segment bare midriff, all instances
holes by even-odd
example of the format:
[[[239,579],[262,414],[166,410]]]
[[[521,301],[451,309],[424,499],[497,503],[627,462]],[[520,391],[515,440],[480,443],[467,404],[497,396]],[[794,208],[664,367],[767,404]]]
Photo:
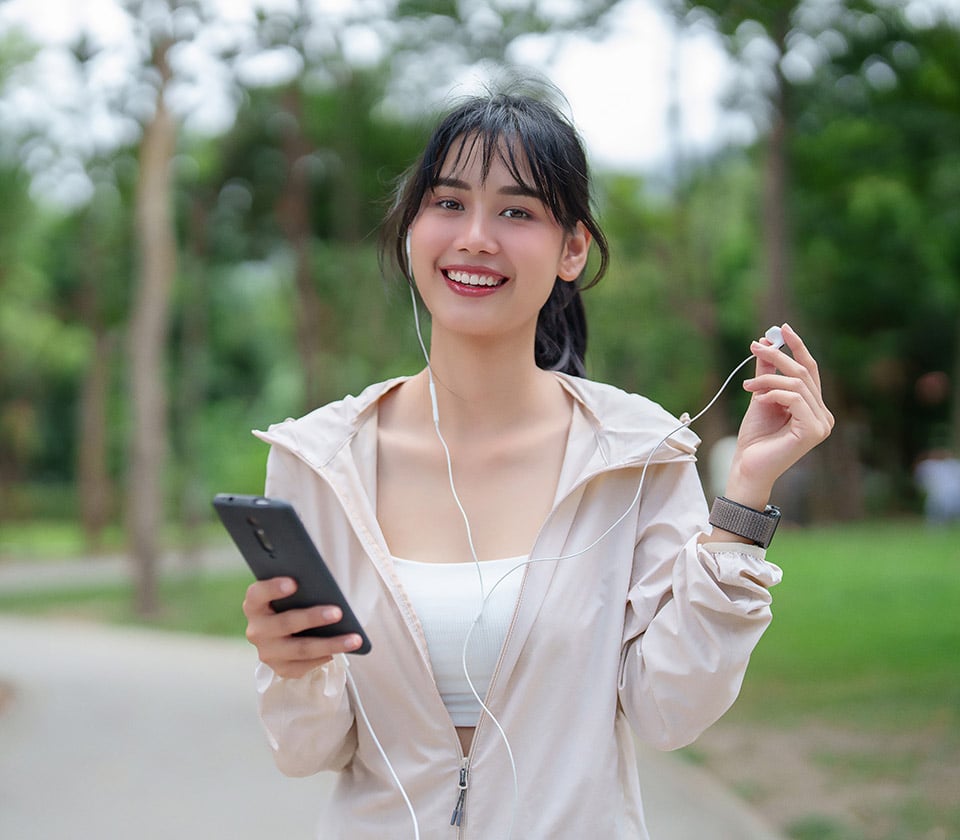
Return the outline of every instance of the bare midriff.
[[[456,727],[457,732],[461,745],[464,756],[468,756],[471,746],[475,727]]]

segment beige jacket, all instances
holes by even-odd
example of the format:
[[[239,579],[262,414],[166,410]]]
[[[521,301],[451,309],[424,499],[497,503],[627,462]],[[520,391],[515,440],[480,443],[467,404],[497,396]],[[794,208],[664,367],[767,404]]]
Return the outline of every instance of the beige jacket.
[[[485,703],[504,729],[517,764],[518,808],[507,750],[494,722],[482,716],[466,759],[436,687],[422,629],[398,579],[375,515],[378,399],[402,380],[392,380],[257,434],[270,444],[266,493],[293,503],[372,639],[372,653],[348,661],[371,726],[410,796],[423,840],[646,838],[632,734],[664,751],[687,745],[725,712],[737,696],[749,656],[771,618],[769,590],[781,573],[753,546],[718,544],[697,549],[697,537],[706,526],[707,509],[695,467],[696,435],[683,429],[654,454],[639,503],[596,547],[579,556],[527,565],[518,604]],[[339,660],[300,679],[281,679],[261,662],[257,674],[261,714],[279,769],[296,777],[326,770],[339,771],[330,822],[319,829],[322,840],[407,840],[414,837],[412,819],[367,726],[358,715]],[[647,399],[608,386],[557,374],[576,404],[554,507],[542,527],[531,557],[555,558],[587,547],[624,512],[636,492],[643,463],[657,442],[679,423]],[[467,785],[461,826],[450,826],[463,769]],[[430,527],[430,511],[424,511],[423,526]]]

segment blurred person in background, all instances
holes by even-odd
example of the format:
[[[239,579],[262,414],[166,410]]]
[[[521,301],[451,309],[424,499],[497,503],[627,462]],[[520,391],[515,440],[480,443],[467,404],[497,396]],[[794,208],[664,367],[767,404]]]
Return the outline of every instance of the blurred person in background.
[[[960,460],[948,449],[933,449],[924,454],[915,467],[914,475],[915,480],[923,495],[925,518],[932,525],[943,525],[960,520]]]

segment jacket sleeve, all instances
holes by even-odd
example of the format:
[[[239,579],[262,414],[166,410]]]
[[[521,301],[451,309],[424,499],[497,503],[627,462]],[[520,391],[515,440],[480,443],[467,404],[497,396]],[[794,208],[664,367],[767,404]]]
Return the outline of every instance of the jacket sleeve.
[[[259,712],[278,768],[288,776],[304,776],[325,770],[340,770],[348,764],[357,747],[355,719],[346,684],[346,672],[343,664],[336,656],[332,661],[299,678],[282,678],[263,662],[257,663],[256,676]],[[271,448],[267,466],[266,496],[287,500],[299,510],[304,502],[300,488],[304,486],[302,471],[305,467],[300,460],[286,450],[276,446]]]
[[[756,546],[733,543],[698,544],[698,537],[708,528],[706,502],[693,462],[650,467],[639,512],[637,539],[622,638],[619,695],[621,705],[640,740],[667,751],[689,744],[726,712],[737,697],[751,653],[771,619],[769,588],[780,581],[781,569],[765,561],[765,552]]]
[[[278,768],[288,776],[306,776],[324,770],[341,770],[347,765],[357,746],[354,716],[349,701],[343,664],[336,657],[331,662],[299,678],[281,678],[262,662],[256,668],[259,713]]]

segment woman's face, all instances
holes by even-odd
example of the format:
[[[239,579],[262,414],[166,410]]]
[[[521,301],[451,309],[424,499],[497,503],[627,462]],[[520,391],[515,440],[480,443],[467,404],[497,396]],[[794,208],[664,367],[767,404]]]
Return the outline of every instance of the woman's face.
[[[550,294],[556,278],[575,281],[585,264],[590,238],[582,224],[572,233],[564,231],[540,198],[513,177],[499,153],[494,154],[487,177],[482,176],[482,144],[466,141],[463,157],[456,163],[455,149],[446,158],[437,187],[427,193],[410,229],[411,267],[419,291],[432,317],[434,327],[476,337],[513,335],[533,340],[538,313]]]

